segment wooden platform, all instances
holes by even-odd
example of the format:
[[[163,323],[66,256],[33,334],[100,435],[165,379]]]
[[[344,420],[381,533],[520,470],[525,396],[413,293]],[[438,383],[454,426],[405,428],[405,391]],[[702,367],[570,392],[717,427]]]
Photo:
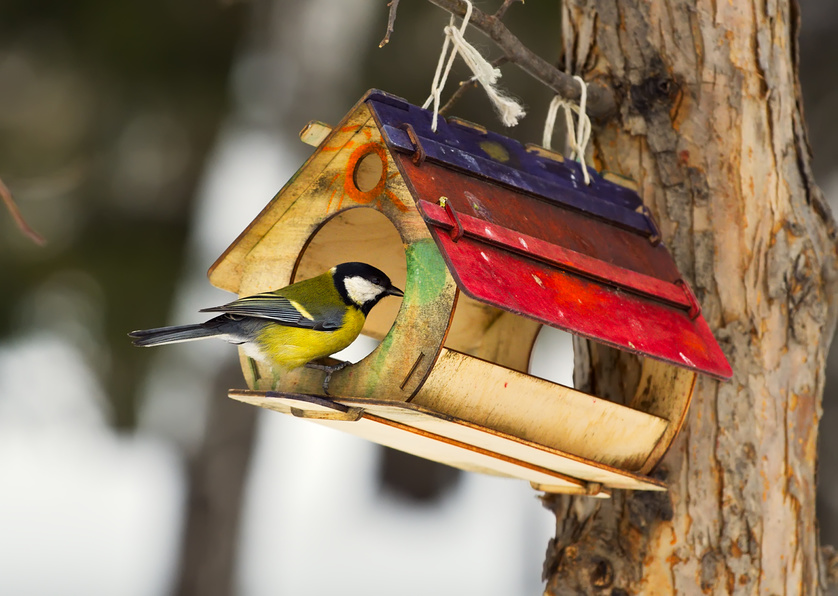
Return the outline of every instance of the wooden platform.
[[[664,486],[657,481],[603,464],[588,461],[573,454],[550,448],[486,427],[440,413],[418,405],[375,400],[342,398],[332,399],[301,394],[232,390],[229,396],[243,402],[303,418],[371,440],[377,443],[466,470],[524,479],[542,487],[564,492],[604,497],[610,495],[606,487],[646,490],[665,490]]]

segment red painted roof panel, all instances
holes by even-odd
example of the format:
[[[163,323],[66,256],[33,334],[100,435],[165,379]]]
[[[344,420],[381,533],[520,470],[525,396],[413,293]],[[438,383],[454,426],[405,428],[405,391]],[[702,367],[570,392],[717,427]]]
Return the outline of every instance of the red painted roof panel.
[[[599,342],[721,378],[729,378],[732,372],[686,284],[680,278],[672,258],[662,244],[653,245],[647,237],[611,225],[606,221],[543,203],[532,197],[435,164],[414,164],[408,156],[397,155],[396,160],[439,247],[460,289],[472,298]],[[446,197],[447,209],[438,205],[441,195]]]

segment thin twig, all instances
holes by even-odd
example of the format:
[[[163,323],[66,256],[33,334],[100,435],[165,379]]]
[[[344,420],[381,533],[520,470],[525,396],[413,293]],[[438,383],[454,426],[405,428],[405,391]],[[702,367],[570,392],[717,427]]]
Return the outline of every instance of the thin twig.
[[[394,29],[394,25],[396,18],[397,11],[400,0],[391,0],[388,4],[389,8],[389,12],[387,28],[385,36],[379,45],[379,48],[384,47],[389,41]]]
[[[548,62],[531,51],[495,16],[488,15],[476,8],[473,8],[469,24],[489,37],[503,52],[510,61],[560,95],[571,100],[578,100],[580,96],[579,84],[569,75],[560,71]],[[588,86],[587,109],[590,116],[603,118],[613,113],[616,106],[613,91],[602,83],[594,82]],[[462,0],[427,0],[448,12],[461,17],[465,15],[466,5]]]
[[[0,178],[0,197],[11,215],[20,231],[41,247],[46,243],[45,239],[31,228],[27,223],[20,212],[16,203],[11,193]]]
[[[439,110],[439,114],[444,116],[454,105],[469,89],[473,89],[478,87],[478,81],[473,77],[465,81],[461,81],[458,88],[444,106]],[[509,61],[506,56],[500,56],[492,62],[492,66],[496,68]]]
[[[443,116],[447,115],[448,111],[453,108],[453,106],[468,90],[477,88],[479,84],[476,79],[472,78],[464,81],[461,81],[459,86],[451,97],[439,110],[439,114]]]
[[[504,0],[503,4],[500,6],[493,16],[497,19],[501,20],[510,6],[518,2],[524,5],[524,0]]]

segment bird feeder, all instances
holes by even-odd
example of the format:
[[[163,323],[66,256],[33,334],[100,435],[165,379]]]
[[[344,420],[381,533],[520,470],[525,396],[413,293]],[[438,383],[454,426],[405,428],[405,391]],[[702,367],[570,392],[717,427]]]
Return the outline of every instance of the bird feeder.
[[[300,368],[277,380],[264,366],[240,354],[248,390],[231,390],[232,398],[353,433],[381,444],[463,469],[521,478],[544,491],[609,496],[611,488],[665,490],[662,483],[647,476],[667,450],[685,419],[698,371],[723,380],[732,372],[701,313],[698,303],[662,242],[657,226],[633,189],[590,170],[591,185],[583,183],[581,166],[538,146],[527,146],[466,121],[440,118],[437,132],[431,130],[432,113],[375,89],[367,94],[334,128],[313,121],[300,135],[317,149],[286,185],[209,270],[212,284],[243,296],[269,290],[321,273],[341,261],[362,260],[382,269],[406,292],[402,302],[388,298],[373,310],[363,332],[382,341],[366,358],[335,373],[325,394],[322,371]],[[528,374],[530,354],[538,332],[544,323],[645,357],[636,394],[623,406]]]

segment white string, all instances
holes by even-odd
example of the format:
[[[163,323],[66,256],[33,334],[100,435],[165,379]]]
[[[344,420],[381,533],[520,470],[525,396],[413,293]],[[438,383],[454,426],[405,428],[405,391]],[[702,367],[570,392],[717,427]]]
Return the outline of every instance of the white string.
[[[560,107],[564,109],[566,120],[568,142],[571,148],[571,158],[580,162],[585,184],[590,186],[590,178],[585,161],[585,155],[591,132],[591,121],[586,112],[587,86],[583,79],[578,76],[572,77],[579,82],[581,89],[580,100],[578,106],[566,99],[558,95],[554,97],[549,106],[544,128],[542,144],[547,150],[551,149],[551,141],[557,113]],[[572,112],[578,114],[578,127],[574,126]]]
[[[497,89],[496,84],[501,75],[500,69],[493,67],[463,36],[472,12],[472,4],[470,0],[465,0],[467,7],[462,24],[459,29],[454,27],[455,20],[452,14],[449,24],[443,29],[446,35],[432,84],[431,94],[422,107],[427,108],[433,101],[434,115],[431,128],[436,133],[439,111],[440,97],[456,55],[459,53],[474,74],[473,79],[481,84],[505,126],[515,126],[525,114],[523,107],[516,100]],[[443,71],[443,67],[450,43],[452,50]]]

